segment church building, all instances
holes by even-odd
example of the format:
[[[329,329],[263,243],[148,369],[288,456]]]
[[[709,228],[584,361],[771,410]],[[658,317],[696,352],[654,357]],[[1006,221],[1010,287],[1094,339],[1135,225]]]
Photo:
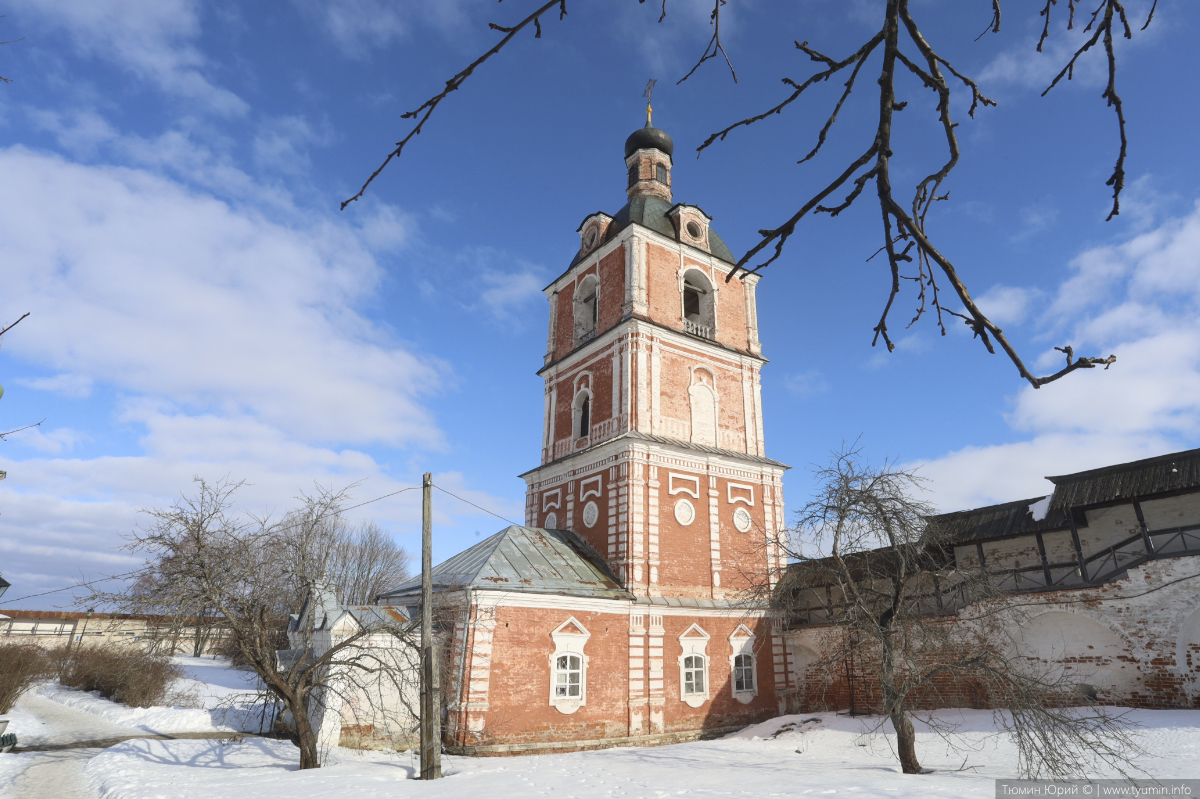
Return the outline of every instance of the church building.
[[[445,736],[448,752],[504,754],[681,741],[732,730],[783,712],[790,672],[780,626],[739,600],[744,589],[765,582],[784,566],[771,541],[784,522],[782,475],[788,467],[766,457],[760,383],[763,360],[758,336],[754,274],[726,282],[736,261],[701,208],[672,200],[673,141],[650,123],[624,142],[628,202],[614,214],[590,213],[579,226],[579,248],[564,272],[545,288],[549,309],[547,348],[540,374],[546,384],[540,465],[527,472],[526,527],[509,527],[433,569],[448,657],[441,681],[449,704]],[[420,591],[417,578],[380,597],[383,604],[413,605]]]

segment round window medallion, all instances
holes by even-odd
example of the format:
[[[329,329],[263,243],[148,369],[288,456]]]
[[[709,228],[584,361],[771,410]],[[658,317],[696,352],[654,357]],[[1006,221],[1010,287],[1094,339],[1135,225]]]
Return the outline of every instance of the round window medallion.
[[[686,225],[686,231],[690,237],[696,240],[701,240],[703,233],[703,231],[699,224],[694,221],[689,221]]]
[[[738,531],[744,533],[749,531],[753,523],[752,517],[749,511],[745,508],[740,507],[733,512],[733,524]]]
[[[595,246],[598,236],[598,232],[597,228],[593,227],[586,232],[584,242],[584,249],[589,250]]]
[[[551,512],[546,516],[544,526],[547,529],[555,529],[557,526],[557,518],[555,513]]]
[[[583,521],[588,528],[593,527],[598,519],[599,513],[597,505],[593,502],[588,502],[583,511]]]
[[[695,518],[695,509],[692,503],[687,499],[679,499],[674,506],[674,515],[677,522],[682,525],[686,526],[691,524]]]

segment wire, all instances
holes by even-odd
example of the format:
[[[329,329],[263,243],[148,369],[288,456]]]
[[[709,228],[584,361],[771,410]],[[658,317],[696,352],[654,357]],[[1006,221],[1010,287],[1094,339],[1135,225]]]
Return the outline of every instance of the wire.
[[[70,590],[80,587],[89,586],[101,582],[109,581],[137,574],[141,569],[131,572],[98,579],[92,581],[81,583],[66,587],[25,596],[8,601],[11,602],[18,602],[27,599]]]
[[[396,491],[389,494],[366,501],[357,505],[346,508],[339,509],[337,513],[343,513],[347,511],[363,507],[363,506],[412,490],[416,490],[420,488],[419,486],[413,486]]]
[[[474,507],[486,513],[509,523],[515,526],[524,526],[519,523],[495,513],[472,502],[456,495],[434,484],[433,487],[458,500]]]
[[[143,570],[139,569],[130,572],[76,584],[62,588],[28,595],[8,601],[14,603],[28,599],[71,590],[81,587],[89,586],[94,584],[128,577],[139,573]],[[338,513],[342,513],[359,508],[408,491],[420,489],[420,486],[411,486],[364,502],[357,505],[339,509]],[[293,529],[298,524],[280,529]]]

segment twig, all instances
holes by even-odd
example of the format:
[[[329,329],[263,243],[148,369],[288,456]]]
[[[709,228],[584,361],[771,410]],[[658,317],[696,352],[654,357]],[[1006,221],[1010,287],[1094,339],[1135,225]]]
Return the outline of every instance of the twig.
[[[30,315],[30,312],[26,312],[17,320],[11,324],[7,326],[0,329],[0,336],[9,331],[18,324],[24,319]]]
[[[2,433],[0,433],[0,440],[5,440],[7,436],[42,425],[46,419],[44,419],[36,423]]]
[[[424,125],[438,105],[452,92],[458,89],[473,73],[477,68],[497,53],[523,29],[532,23],[536,24],[536,38],[541,36],[540,17],[556,6],[560,9],[560,21],[566,14],[566,0],[550,0],[519,23],[511,27],[505,27],[489,22],[489,28],[506,33],[500,41],[469,65],[446,82],[446,88],[427,100],[414,110],[401,114],[401,119],[413,119],[424,113],[416,124],[386,157],[381,165],[373,172],[355,195],[341,203],[341,209],[362,197],[368,187],[395,157],[399,156],[409,141],[421,132]]]

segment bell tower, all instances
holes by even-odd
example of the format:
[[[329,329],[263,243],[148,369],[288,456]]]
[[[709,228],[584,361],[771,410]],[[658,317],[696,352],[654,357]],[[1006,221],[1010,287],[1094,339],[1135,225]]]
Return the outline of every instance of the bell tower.
[[[600,212],[587,216],[578,228],[580,246],[566,270],[546,288],[550,315],[544,366],[545,398],[541,465],[521,476],[527,481],[526,525],[571,530],[590,542],[634,595],[722,599],[749,585],[746,575],[775,571],[783,564],[772,543],[774,533],[785,524],[781,476],[788,467],[765,456],[759,371],[764,364],[758,334],[755,294],[757,274],[726,281],[736,260],[700,207],[673,201],[673,141],[666,132],[653,127],[648,106],[646,126],[629,135],[624,146],[627,203],[613,215]]]

